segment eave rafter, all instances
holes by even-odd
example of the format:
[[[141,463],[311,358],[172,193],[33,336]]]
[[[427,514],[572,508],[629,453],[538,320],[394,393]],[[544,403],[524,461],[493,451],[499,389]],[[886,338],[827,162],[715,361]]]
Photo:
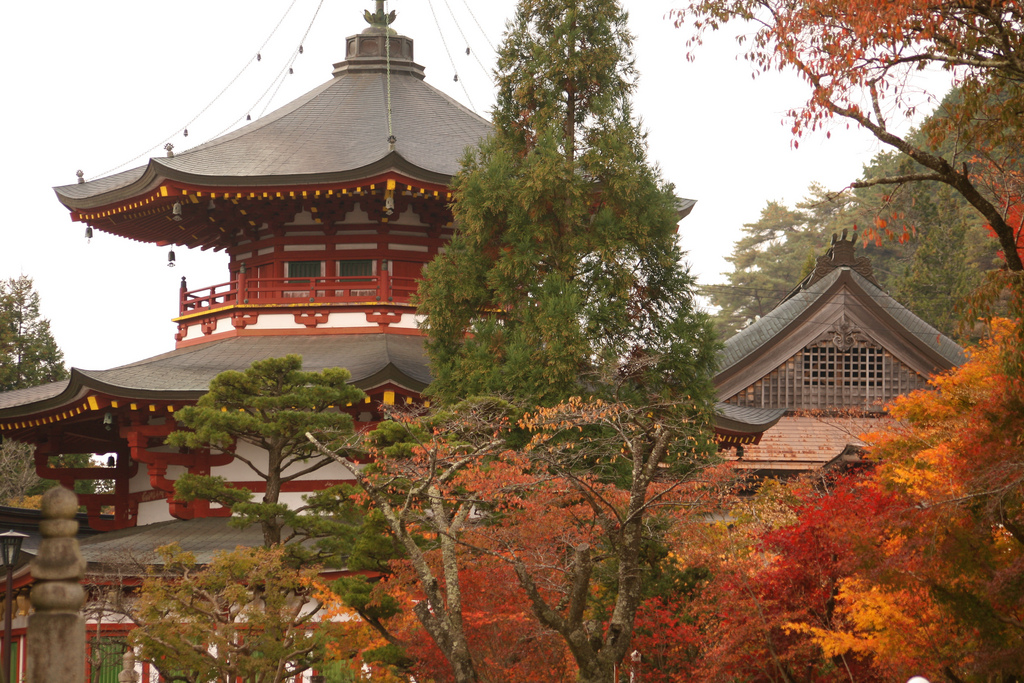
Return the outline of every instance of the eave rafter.
[[[384,205],[388,199],[393,201],[396,214],[411,210],[427,225],[440,227],[451,223],[450,193],[446,187],[390,173],[373,178],[330,185],[306,186],[208,186],[167,180],[143,196],[93,209],[71,211],[72,219],[102,231],[143,242],[220,250],[233,246],[240,239],[252,238],[246,231],[259,230],[265,223],[271,230],[279,230],[299,213],[308,212],[328,230],[359,205],[374,222],[385,224],[390,220]]]
[[[0,419],[0,436],[21,441],[35,441],[34,435],[42,432],[60,428],[65,425],[103,420],[107,412],[114,416],[124,414],[131,414],[137,416],[169,416],[190,402],[161,400],[157,401],[125,399],[91,391],[88,395],[76,399],[60,406],[47,408],[34,413],[22,416]]]

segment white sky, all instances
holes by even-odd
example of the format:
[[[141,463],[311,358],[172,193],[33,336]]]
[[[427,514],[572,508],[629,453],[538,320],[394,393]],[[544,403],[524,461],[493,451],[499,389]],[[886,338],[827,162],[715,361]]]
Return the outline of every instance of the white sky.
[[[179,153],[216,135],[250,111],[255,119],[264,105],[252,106],[287,64],[320,0],[298,0],[261,56],[219,101],[189,126],[189,138],[174,133],[206,107],[259,49],[292,0],[178,0],[172,3],[132,0],[51,0],[8,3],[0,30],[0,57],[7,77],[0,106],[0,178],[6,214],[0,227],[0,278],[31,275],[68,366],[102,370],[173,349],[179,279],[186,275],[191,289],[227,280],[227,255],[176,249],[178,267],[166,268],[166,250],[100,233],[87,245],[82,224],[72,222],[50,187],[75,182],[78,168],[91,180],[139,155],[162,156],[166,141]],[[837,190],[851,182],[880,147],[867,133],[838,127],[827,141],[824,134],[801,141],[799,150],[792,150],[783,112],[804,102],[807,90],[794,76],[774,74],[754,80],[729,35],[711,35],[694,62],[685,61],[685,30],[675,29],[665,15],[686,0],[623,0],[630,13],[641,80],[634,107],[649,132],[650,156],[681,196],[699,200],[694,212],[680,226],[681,243],[702,283],[718,283],[742,224],[755,221],[767,200],[799,201],[813,180]],[[488,75],[495,57],[483,35],[496,47],[515,0],[392,0],[388,7],[399,12],[395,29],[415,39],[416,61],[426,66],[427,82],[468,105],[463,84],[476,111],[486,116],[494,99]],[[343,59],[344,37],[366,28],[361,16],[372,0],[324,0],[320,13],[269,112],[329,79],[332,63]],[[461,79],[457,84],[440,36],[444,35]],[[123,168],[144,165],[145,156]]]

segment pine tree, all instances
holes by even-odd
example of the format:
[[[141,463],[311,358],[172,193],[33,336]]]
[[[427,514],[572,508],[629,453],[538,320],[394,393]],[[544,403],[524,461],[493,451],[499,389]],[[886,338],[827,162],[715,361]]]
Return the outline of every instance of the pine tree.
[[[721,309],[715,320],[719,332],[724,339],[771,310],[807,275],[806,262],[827,252],[830,236],[848,230],[865,237],[872,230],[879,234],[861,241],[864,255],[870,258],[876,280],[905,306],[947,335],[957,336],[964,320],[963,302],[982,281],[984,272],[996,266],[984,227],[965,201],[949,188],[936,184],[909,184],[897,189],[869,186],[838,194],[828,192],[820,185],[812,184],[805,199],[793,210],[778,202],[768,202],[757,222],[744,225],[744,236],[735,243],[732,256],[726,258],[734,265],[727,284],[706,286],[711,302]],[[864,179],[910,171],[910,165],[893,153],[881,153],[864,168]]]
[[[631,114],[630,99],[637,81],[626,14],[615,0],[522,0],[499,53],[497,105],[493,113],[494,134],[464,158],[463,167],[453,182],[456,234],[448,251],[428,266],[420,292],[435,380],[429,391],[447,402],[471,395],[500,394],[550,406],[593,385],[599,369],[629,368],[648,392],[659,393],[686,387],[687,394],[709,398],[714,343],[707,317],[694,308],[692,276],[681,264],[682,254],[677,245],[678,198],[648,162],[645,136]]]
[[[63,361],[63,356],[50,331],[49,321],[40,317],[38,293],[33,290],[33,280],[25,275],[0,281],[0,391],[8,391],[61,380],[67,376]]]
[[[209,391],[195,405],[184,408],[174,415],[178,423],[189,429],[172,432],[166,441],[170,444],[192,448],[212,448],[234,452],[234,458],[243,463],[267,484],[261,501],[254,503],[254,494],[247,489],[233,486],[221,476],[182,475],[175,484],[176,497],[186,501],[200,499],[209,500],[230,508],[239,525],[261,524],[266,548],[297,538],[326,536],[342,529],[310,514],[310,505],[291,510],[279,500],[285,484],[323,468],[332,461],[318,455],[306,437],[308,431],[326,432],[338,436],[350,435],[353,430],[353,418],[337,408],[364,398],[364,392],[349,384],[350,372],[341,368],[329,368],[319,372],[304,372],[300,355],[256,361],[244,372],[224,371],[211,380]],[[261,449],[258,455],[240,453],[234,449],[239,441]]]

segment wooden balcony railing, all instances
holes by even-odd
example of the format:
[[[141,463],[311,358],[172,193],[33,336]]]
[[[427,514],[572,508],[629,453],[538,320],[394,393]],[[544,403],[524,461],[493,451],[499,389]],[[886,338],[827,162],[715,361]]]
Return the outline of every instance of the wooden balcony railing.
[[[243,304],[272,306],[281,305],[293,305],[305,302],[325,304],[371,304],[379,302],[409,304],[418,287],[418,279],[409,277],[393,277],[386,271],[377,275],[369,276],[299,278],[251,278],[241,273],[237,280],[189,291],[183,277],[180,292],[179,316]]]

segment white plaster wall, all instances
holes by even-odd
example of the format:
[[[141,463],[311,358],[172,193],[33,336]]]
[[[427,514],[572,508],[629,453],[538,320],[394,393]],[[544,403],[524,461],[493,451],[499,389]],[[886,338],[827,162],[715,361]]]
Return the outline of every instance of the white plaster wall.
[[[401,320],[396,323],[392,323],[390,327],[409,329],[418,329],[425,318],[425,316],[417,315],[403,315]]]
[[[221,476],[231,481],[254,481],[260,478],[244,463],[238,460],[233,460],[229,465],[212,468],[211,474],[215,476]],[[301,477],[298,481],[337,480],[352,480],[351,476],[343,466],[334,461],[324,467],[308,475]],[[267,458],[265,451],[247,443],[239,443],[237,449],[238,453],[254,462],[261,470],[265,471]],[[283,474],[287,475],[300,470],[305,466],[300,463],[286,470]]]
[[[357,204],[345,217],[344,224],[373,223],[366,212],[362,208],[361,204]]]
[[[173,519],[169,512],[169,507],[166,500],[158,500],[139,503],[138,507],[137,526],[142,526],[159,522],[169,521]]]
[[[199,318],[189,322],[184,333],[182,340],[189,340],[204,336],[202,332],[202,322]],[[229,317],[225,316],[216,320],[216,324],[211,334],[215,334],[234,330]]]
[[[137,474],[129,480],[129,491],[131,493],[150,490],[152,488],[150,484],[147,467],[144,463],[139,463]]]
[[[292,328],[296,327],[294,319],[294,313],[290,313],[284,314],[272,314],[260,313],[257,323],[247,326],[246,329],[257,330]]]
[[[408,209],[400,214],[390,217],[388,223],[390,225],[419,226],[428,227],[427,224],[423,223],[416,212],[410,209]]]
[[[335,328],[362,327],[377,328],[377,323],[368,323],[364,312],[335,312],[330,314],[328,322],[323,324],[318,325],[318,328]]]

